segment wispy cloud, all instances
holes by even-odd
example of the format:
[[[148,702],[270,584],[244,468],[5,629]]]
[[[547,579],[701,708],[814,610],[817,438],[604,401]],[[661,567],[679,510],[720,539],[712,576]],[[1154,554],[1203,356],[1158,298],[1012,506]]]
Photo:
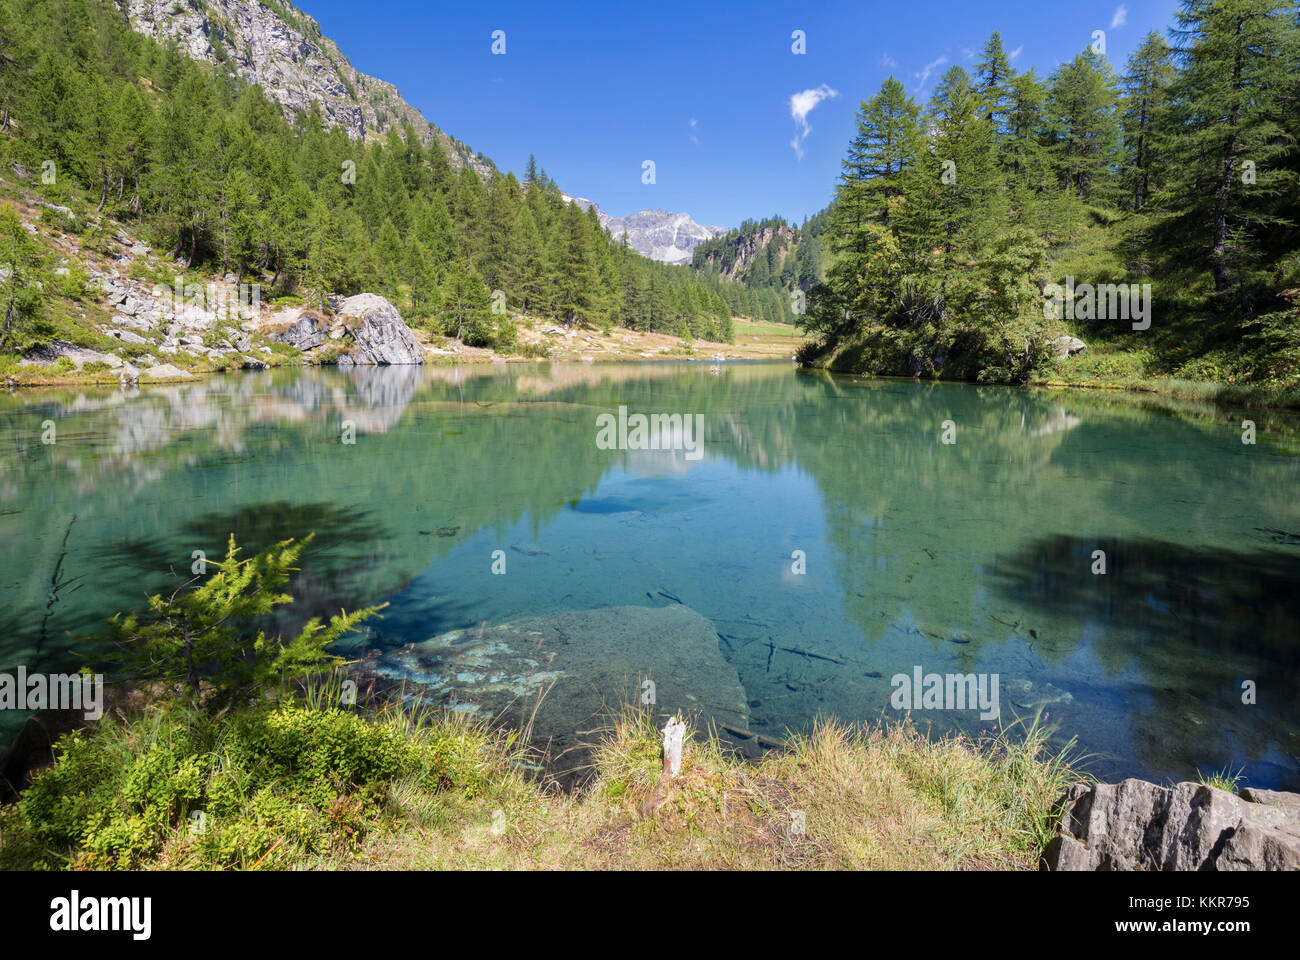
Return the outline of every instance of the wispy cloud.
[[[790,112],[797,126],[796,134],[790,144],[800,160],[804,154],[802,145],[812,130],[807,118],[813,109],[823,100],[837,97],[839,92],[822,83],[819,87],[807,89],[790,96]]]
[[[922,70],[914,75],[919,82],[917,88],[923,90],[927,81],[934,71],[948,62],[947,56],[942,56],[926,64]]]
[[[1113,15],[1110,25],[1110,29],[1115,29],[1126,25],[1128,11],[1126,5],[1120,4],[1116,9]]]
[[[690,141],[695,144],[699,144],[698,136],[693,131],[689,137]],[[689,119],[689,127],[693,129],[697,127],[697,119],[693,117]]]
[[[974,59],[976,53],[970,48],[963,48],[962,52],[964,59],[969,60]]]
[[[881,65],[887,68],[893,68],[898,66],[898,62],[896,61],[886,53],[882,55]]]
[[[1008,60],[1011,62],[1015,62],[1020,56],[1024,48],[1023,44],[1008,54]]]

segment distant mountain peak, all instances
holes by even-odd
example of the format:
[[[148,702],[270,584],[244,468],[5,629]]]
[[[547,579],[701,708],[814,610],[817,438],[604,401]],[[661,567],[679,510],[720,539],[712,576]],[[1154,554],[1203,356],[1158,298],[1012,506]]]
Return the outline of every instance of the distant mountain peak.
[[[583,210],[594,207],[601,225],[607,229],[615,241],[621,241],[625,234],[630,247],[645,256],[661,262],[676,264],[690,264],[694,247],[700,242],[728,233],[727,228],[698,224],[689,214],[655,208],[642,210],[625,217],[612,217],[603,211],[595,201],[561,192],[565,202],[575,203]]]

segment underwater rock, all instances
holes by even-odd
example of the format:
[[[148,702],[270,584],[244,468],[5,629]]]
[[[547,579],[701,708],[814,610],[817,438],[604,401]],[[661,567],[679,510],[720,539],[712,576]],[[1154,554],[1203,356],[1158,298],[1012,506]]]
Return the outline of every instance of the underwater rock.
[[[703,731],[711,722],[744,728],[748,723],[746,696],[735,669],[722,657],[714,624],[688,607],[674,605],[660,608],[626,606],[524,618],[492,626],[455,631],[365,659],[361,671],[402,686],[406,693],[446,708],[522,727],[532,720],[534,742],[549,747],[553,758],[583,742],[592,744],[623,704],[645,705],[659,718],[680,712]]]
[[[1037,709],[1055,703],[1069,703],[1074,699],[1071,693],[1046,682],[1037,683],[1024,679],[1003,680],[1003,691],[1015,705],[1023,709]]]

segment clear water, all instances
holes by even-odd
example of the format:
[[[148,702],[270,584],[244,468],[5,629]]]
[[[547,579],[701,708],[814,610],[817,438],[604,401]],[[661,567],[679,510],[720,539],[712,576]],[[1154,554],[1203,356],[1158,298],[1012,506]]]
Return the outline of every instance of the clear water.
[[[890,677],[912,671],[999,674],[1003,720],[1045,709],[1061,740],[1076,735],[1098,777],[1190,778],[1230,766],[1256,785],[1300,789],[1300,577],[1297,423],[1285,415],[1256,414],[1259,443],[1241,443],[1241,415],[1107,394],[856,380],[798,373],[786,365],[511,365],[460,369],[297,370],[229,375],[186,386],[23,393],[0,397],[0,600],[5,614],[0,669],[58,670],[77,665],[78,638],[188,571],[194,549],[218,558],[231,531],[247,549],[315,531],[286,621],[387,600],[392,605],[355,648],[389,648],[486,621],[615,605],[683,603],[715,622],[722,650],[744,684],[754,730],[774,737],[828,715],[853,720],[892,717]],[[704,414],[704,452],[599,450],[595,418],[623,404],[633,412]],[[988,729],[973,712],[916,712],[934,731]],[[24,718],[0,712],[0,742]],[[491,574],[492,551],[506,551],[508,574]],[[1106,551],[1107,574],[1091,573],[1096,549]],[[355,423],[356,443],[340,443],[344,420]],[[944,420],[956,425],[956,443],[940,443]],[[1256,683],[1256,703],[1242,703],[1242,682]],[[57,428],[55,444],[40,442],[45,420]],[[794,551],[803,551],[807,573],[794,573]]]

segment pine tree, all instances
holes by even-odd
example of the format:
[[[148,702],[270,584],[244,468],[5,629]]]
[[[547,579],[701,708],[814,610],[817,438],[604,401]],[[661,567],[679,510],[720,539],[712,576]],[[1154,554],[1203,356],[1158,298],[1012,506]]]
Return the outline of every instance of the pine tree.
[[[458,258],[448,265],[440,293],[442,308],[448,324],[448,332],[454,330],[457,343],[464,342],[471,346],[488,346],[492,340],[492,318],[488,291],[477,271],[464,258]]]
[[[593,311],[598,305],[597,276],[596,265],[587,220],[577,204],[570,204],[566,209],[563,232],[559,234],[558,312],[567,324],[584,323],[594,320]]]
[[[1124,152],[1123,182],[1133,210],[1141,211],[1156,190],[1167,159],[1163,155],[1168,139],[1169,95],[1174,73],[1171,49],[1159,34],[1152,30],[1130,57],[1126,73],[1122,79],[1122,125]]]
[[[1120,132],[1115,78],[1107,60],[1090,47],[1057,70],[1051,78],[1047,106],[1052,155],[1062,182],[1072,188],[1081,200],[1105,199],[1118,157]]]
[[[857,133],[842,164],[842,181],[837,191],[835,207],[842,251],[861,254],[870,239],[865,226],[872,221],[885,218],[886,200],[900,193],[899,176],[915,162],[921,149],[918,106],[907,96],[902,84],[891,76],[884,83],[876,96],[860,105],[857,122]]]
[[[1258,279],[1254,274],[1263,260],[1258,244],[1263,230],[1277,219],[1272,211],[1276,198],[1295,188],[1294,175],[1281,162],[1294,145],[1286,138],[1281,120],[1297,106],[1286,98],[1295,78],[1296,5],[1286,0],[1184,0],[1175,33],[1182,68],[1173,93],[1179,122],[1177,176],[1170,188],[1180,209],[1180,229],[1195,242],[1211,271],[1216,291],[1223,295],[1235,287],[1241,316],[1252,317]]]
[[[994,31],[982,50],[982,58],[976,68],[977,85],[984,101],[985,117],[1000,138],[1008,134],[1008,117],[1012,105],[1011,84],[1015,76],[1004,48],[1000,32]]]
[[[31,335],[36,333],[43,316],[45,299],[42,289],[46,260],[43,248],[26,230],[16,212],[8,205],[0,205],[0,336],[0,351],[21,342]]]

